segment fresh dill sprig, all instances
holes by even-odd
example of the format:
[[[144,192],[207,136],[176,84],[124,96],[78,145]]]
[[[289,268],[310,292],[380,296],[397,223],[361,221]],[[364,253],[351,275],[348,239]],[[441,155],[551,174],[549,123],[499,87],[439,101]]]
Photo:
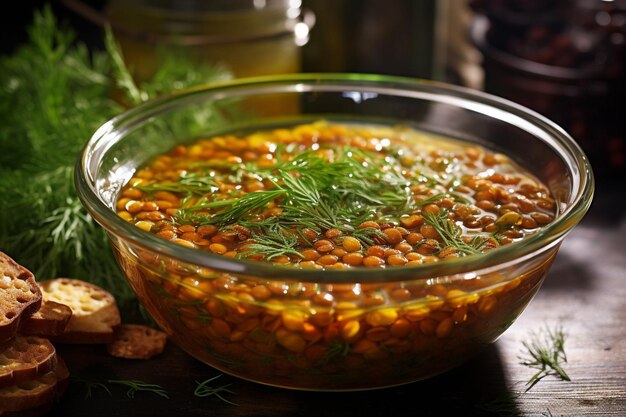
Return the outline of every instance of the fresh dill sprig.
[[[197,386],[193,393],[197,397],[207,397],[214,396],[218,398],[224,402],[233,405],[239,405],[225,398],[222,393],[236,394],[228,388],[233,384],[226,384],[215,387],[208,385],[212,382],[218,379],[222,374],[216,376],[201,382],[196,381]]]
[[[110,27],[107,27],[105,31],[105,46],[112,62],[112,66],[115,79],[117,85],[124,93],[125,98],[133,105],[139,104],[149,99],[147,92],[141,90],[136,83],[131,73],[126,65],[122,56],[121,50],[115,39],[112,31]]]
[[[281,189],[275,190],[257,191],[246,194],[239,198],[224,200],[209,201],[205,197],[192,206],[180,208],[176,217],[177,222],[184,224],[192,222],[202,224],[215,224],[219,226],[225,226],[237,220],[267,207],[270,202],[285,194],[285,191]],[[194,215],[197,212],[222,207],[228,207],[211,215]]]
[[[469,244],[462,238],[462,230],[455,222],[448,217],[448,211],[445,209],[441,209],[438,214],[427,212],[422,212],[425,222],[433,227],[441,237],[441,238],[446,246],[455,248],[459,252],[465,255],[480,254],[480,249],[489,239],[476,236]]]
[[[112,395],[112,392],[106,384],[119,385],[128,387],[126,394],[130,399],[134,399],[137,392],[150,392],[167,399],[169,399],[168,392],[162,387],[160,385],[148,383],[138,380],[116,380],[110,379],[105,382],[96,382],[72,375],[73,382],[83,383],[86,388],[85,400],[91,398],[94,390],[97,389],[102,389],[110,395]]]
[[[524,355],[521,359],[521,364],[538,370],[526,383],[527,387],[526,392],[534,386],[541,380],[547,376],[552,375],[556,376],[562,380],[570,381],[570,378],[561,365],[567,362],[567,359],[564,347],[566,336],[561,326],[552,329],[546,325],[540,332],[534,332],[530,334],[530,340],[521,342],[525,349]]]
[[[177,182],[164,182],[145,185],[138,184],[135,188],[150,193],[160,191],[179,192],[189,194],[203,194],[213,192],[219,189],[219,188],[213,177],[207,171],[202,171],[198,172],[186,173],[181,174]]]
[[[302,254],[296,250],[299,243],[297,236],[288,230],[277,230],[277,226],[261,234],[253,234],[251,240],[255,243],[247,244],[244,251],[239,253],[240,258],[258,254],[263,255],[264,259],[268,261],[280,256],[295,256],[303,258]]]
[[[136,392],[150,392],[167,399],[169,399],[168,391],[159,385],[148,383],[142,381],[136,380],[107,380],[108,383],[113,384],[120,385],[128,387],[127,393],[126,393],[129,398],[134,399]]]
[[[105,233],[83,209],[74,189],[73,171],[76,160],[86,141],[100,125],[124,110],[124,105],[114,99],[114,91],[120,84],[129,96],[121,101],[134,104],[165,90],[166,86],[185,88],[188,82],[208,82],[224,76],[223,72],[213,70],[213,79],[203,65],[177,58],[159,68],[153,79],[139,85],[132,80],[132,76],[121,59],[121,54],[109,31],[106,51],[90,50],[76,38],[71,28],[62,26],[55,17],[49,5],[34,13],[33,22],[28,30],[29,40],[10,55],[0,58],[0,193],[0,247],[18,262],[34,272],[38,280],[66,276],[87,280],[110,291],[120,303],[131,305],[134,295],[122,278]],[[161,68],[178,66],[176,74],[191,74],[182,79],[174,79],[174,72],[165,73]]]
[[[90,381],[80,377],[72,375],[71,380],[72,383],[81,383],[85,385],[85,394],[84,399],[88,399],[92,398],[94,390],[102,389],[110,395],[112,395],[110,390],[104,383],[100,382],[96,382]]]

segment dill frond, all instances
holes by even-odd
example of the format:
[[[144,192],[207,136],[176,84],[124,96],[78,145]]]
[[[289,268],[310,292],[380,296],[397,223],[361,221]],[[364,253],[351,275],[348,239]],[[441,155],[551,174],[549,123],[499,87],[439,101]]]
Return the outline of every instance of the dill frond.
[[[570,378],[561,365],[567,361],[564,345],[566,336],[563,330],[560,326],[553,329],[546,325],[540,332],[534,332],[530,334],[530,340],[521,342],[525,349],[524,356],[520,358],[521,364],[537,370],[537,371],[529,380],[526,384],[528,391],[546,376],[553,375],[563,380],[570,381]]]
[[[201,172],[185,173],[181,175],[178,181],[172,182],[164,182],[145,185],[137,185],[136,188],[142,191],[150,193],[160,191],[178,192],[188,194],[202,194],[214,192],[219,189],[219,188],[213,177],[207,171],[199,171]]]
[[[267,231],[263,234],[253,234],[251,238],[252,243],[245,246],[245,251],[239,253],[239,257],[247,257],[256,254],[262,255],[268,261],[280,256],[291,256],[304,257],[296,249],[299,244],[297,236],[290,231],[280,230],[275,230],[278,228],[274,228]]]
[[[128,387],[127,395],[130,399],[134,399],[136,392],[150,392],[164,398],[169,399],[168,392],[164,388],[159,385],[155,384],[147,383],[143,381],[135,380],[107,380],[108,383],[113,384],[120,385]]]
[[[221,374],[201,382],[196,381],[197,386],[193,393],[197,397],[207,397],[214,396],[224,402],[233,405],[239,405],[222,396],[223,393],[236,394],[228,388],[233,384],[226,384],[215,387],[208,385],[223,375]]]
[[[448,217],[448,211],[442,208],[439,213],[435,214],[427,212],[422,212],[426,223],[430,224],[438,233],[446,246],[455,248],[459,252],[465,255],[480,254],[480,248],[485,244],[488,239],[486,238],[476,237],[468,244],[462,237],[462,230],[455,222]]]
[[[106,235],[82,207],[74,189],[73,171],[76,160],[86,141],[100,125],[125,109],[111,97],[118,84],[130,96],[125,102],[138,102],[165,90],[155,85],[183,88],[201,78],[203,82],[211,82],[203,66],[175,58],[175,63],[180,67],[177,74],[188,73],[184,79],[174,80],[174,73],[161,72],[153,87],[145,90],[134,82],[121,57],[120,51],[111,34],[107,31],[107,51],[91,51],[75,37],[71,29],[63,26],[56,19],[49,5],[34,13],[33,22],[28,31],[29,40],[11,55],[0,58],[0,147],[0,212],[0,247],[17,261],[35,273],[38,280],[64,276],[84,279],[109,290],[122,305],[135,298],[125,281],[111,251]],[[216,78],[225,76],[215,71]]]

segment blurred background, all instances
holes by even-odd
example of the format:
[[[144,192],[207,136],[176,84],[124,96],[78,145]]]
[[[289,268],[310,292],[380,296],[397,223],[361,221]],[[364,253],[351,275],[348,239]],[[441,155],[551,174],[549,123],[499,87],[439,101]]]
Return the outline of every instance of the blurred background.
[[[170,48],[199,60],[226,65],[236,77],[297,72],[354,72],[389,74],[436,80],[482,90],[507,98],[538,111],[559,124],[577,140],[588,154],[598,178],[621,181],[626,175],[626,0],[255,0],[68,0],[46,1],[34,0],[13,4],[15,10],[2,16],[0,46],[2,54],[10,54],[27,37],[26,30],[32,19],[33,10],[51,4],[56,17],[72,26],[81,41],[93,48],[103,48],[102,30],[105,24],[111,25],[129,65],[138,79],[148,78],[158,64],[158,48]]]

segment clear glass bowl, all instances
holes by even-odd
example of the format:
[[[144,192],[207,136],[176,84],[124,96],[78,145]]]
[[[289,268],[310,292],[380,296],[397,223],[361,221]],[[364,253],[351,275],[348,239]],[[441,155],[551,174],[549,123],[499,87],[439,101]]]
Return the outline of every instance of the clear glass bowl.
[[[221,371],[255,382],[294,389],[335,391],[380,388],[428,378],[463,363],[500,336],[513,323],[539,289],[565,235],[581,220],[593,198],[593,175],[585,154],[566,132],[537,113],[509,101],[472,90],[430,82],[395,77],[349,74],[299,74],[290,76],[254,78],[198,88],[143,104],[109,121],[92,136],[77,163],[76,184],[80,198],[91,215],[106,230],[119,263],[134,291],[157,323],[189,354]],[[526,239],[479,255],[412,267],[316,271],[214,255],[173,244],[126,222],[115,213],[116,196],[137,169],[153,157],[196,137],[309,122],[322,119],[330,121],[402,125],[463,140],[504,153],[531,171],[548,186],[556,199],[558,212],[554,221]],[[403,297],[393,296],[400,287]]]

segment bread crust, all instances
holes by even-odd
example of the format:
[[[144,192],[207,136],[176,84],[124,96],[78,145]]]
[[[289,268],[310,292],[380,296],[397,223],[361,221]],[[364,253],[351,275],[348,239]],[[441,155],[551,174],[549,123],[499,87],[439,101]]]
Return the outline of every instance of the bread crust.
[[[34,313],[29,317],[25,318],[22,322],[19,332],[25,335],[35,335],[49,337],[62,335],[72,315],[72,311],[69,306],[49,300],[44,300],[41,305],[40,309]]]
[[[15,336],[20,326],[22,319],[31,315],[40,308],[42,295],[33,275],[29,270],[19,264],[4,252],[0,252],[0,343],[7,342]]]
[[[114,297],[107,291],[95,285],[81,280],[68,278],[57,278],[40,282],[44,300],[57,302],[69,306],[72,311],[72,315],[64,330],[63,334],[52,337],[53,341],[60,343],[77,343],[84,344],[107,343],[113,340],[115,330],[121,323],[121,316]]]
[[[57,363],[57,358],[56,349],[48,339],[34,336],[17,336],[9,342],[6,342],[0,349],[0,388],[36,378],[54,369]]]
[[[54,369],[36,378],[19,383],[6,387],[0,389],[0,416],[4,412],[17,412],[35,409],[50,404],[61,396],[67,387],[69,380],[69,370],[62,359],[59,357],[57,363]]]

